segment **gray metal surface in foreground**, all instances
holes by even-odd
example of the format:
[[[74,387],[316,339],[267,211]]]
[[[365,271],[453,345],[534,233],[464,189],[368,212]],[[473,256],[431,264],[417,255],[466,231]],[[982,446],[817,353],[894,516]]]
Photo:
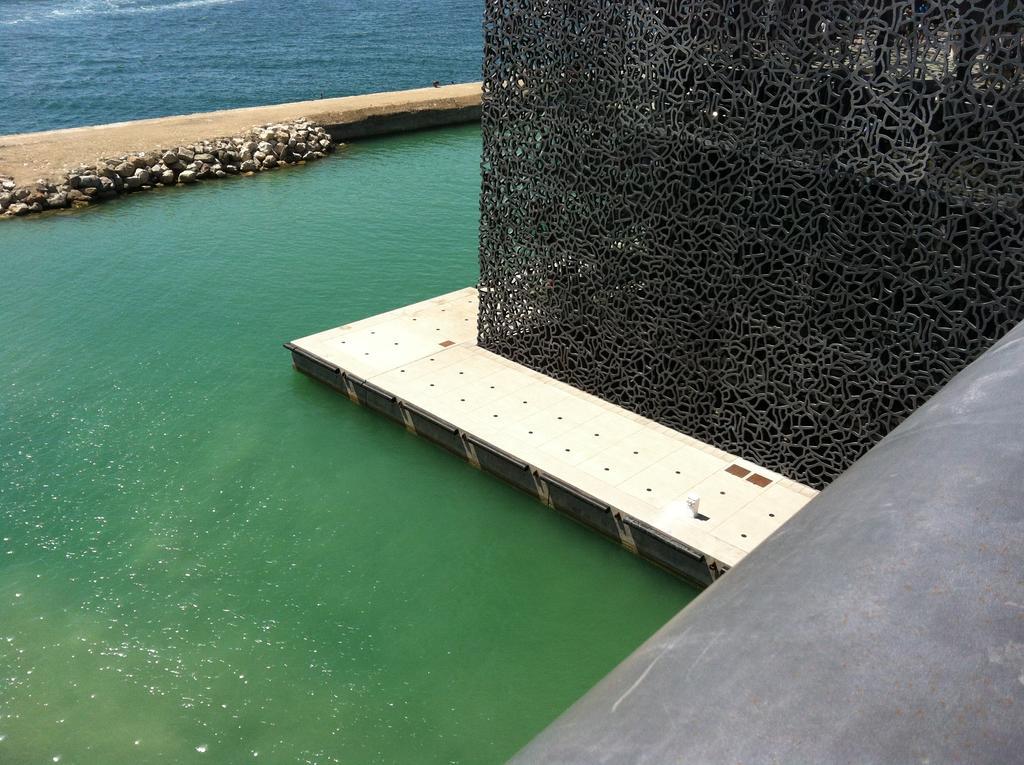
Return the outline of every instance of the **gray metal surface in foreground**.
[[[1020,325],[950,383],[733,569],[672,620],[513,759],[518,763],[992,763],[1024,762],[1024,325]]]

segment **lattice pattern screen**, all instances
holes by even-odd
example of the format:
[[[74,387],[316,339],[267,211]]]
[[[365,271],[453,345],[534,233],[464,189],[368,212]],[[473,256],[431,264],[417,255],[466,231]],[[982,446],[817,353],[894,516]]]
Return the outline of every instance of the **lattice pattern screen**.
[[[486,0],[480,342],[487,348],[814,486],[827,483],[1024,315],[1024,214],[1022,11],[1016,1],[927,2],[752,0]]]

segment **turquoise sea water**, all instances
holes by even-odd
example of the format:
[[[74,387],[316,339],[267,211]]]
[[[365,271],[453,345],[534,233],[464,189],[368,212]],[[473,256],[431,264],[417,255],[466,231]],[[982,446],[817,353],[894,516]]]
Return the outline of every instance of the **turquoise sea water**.
[[[480,80],[483,0],[289,0],[285,3],[268,0],[0,0],[0,135],[202,111],[427,86],[435,80],[460,82]]]
[[[468,126],[362,143],[318,164],[253,177],[138,195],[81,212],[0,222],[0,759],[3,764],[59,763],[492,763],[508,757],[695,595],[691,588],[292,369],[280,342],[474,283],[480,131]]]

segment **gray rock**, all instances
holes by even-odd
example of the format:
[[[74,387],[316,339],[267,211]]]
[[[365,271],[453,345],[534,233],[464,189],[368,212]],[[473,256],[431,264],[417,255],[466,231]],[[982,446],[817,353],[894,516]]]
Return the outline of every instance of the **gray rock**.
[[[57,192],[46,197],[45,206],[48,209],[62,209],[68,206],[68,197],[67,192]]]
[[[45,203],[47,195],[45,187],[34,186],[30,187],[24,187],[16,191],[14,196],[19,201],[31,207],[36,205]]]
[[[88,206],[90,202],[89,196],[81,191],[72,188],[67,194],[67,200],[72,207],[79,207]]]
[[[10,215],[19,216],[27,215],[31,210],[30,206],[21,202],[17,202],[9,206],[6,212]]]
[[[65,182],[58,187],[44,183],[19,187],[8,176],[0,176],[0,212],[19,204],[17,215],[39,209],[87,205],[98,197],[106,198],[125,191],[133,191],[158,185],[191,184],[206,178],[257,172],[287,164],[302,163],[322,158],[337,148],[324,128],[300,118],[292,121],[265,125],[239,136],[196,143],[171,150],[125,155],[99,161],[95,167],[82,166],[68,171]]]

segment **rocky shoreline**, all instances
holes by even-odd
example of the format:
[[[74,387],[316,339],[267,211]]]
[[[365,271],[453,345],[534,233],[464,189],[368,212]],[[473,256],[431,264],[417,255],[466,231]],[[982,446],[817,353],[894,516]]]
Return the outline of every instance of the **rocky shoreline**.
[[[0,216],[13,217],[53,210],[84,207],[127,194],[159,187],[193,184],[234,175],[249,175],[287,165],[296,165],[323,158],[341,145],[334,142],[323,127],[301,118],[290,121],[260,126],[238,136],[208,140],[173,148],[128,154],[68,170],[60,182],[41,181],[19,186],[10,178],[0,177]]]

